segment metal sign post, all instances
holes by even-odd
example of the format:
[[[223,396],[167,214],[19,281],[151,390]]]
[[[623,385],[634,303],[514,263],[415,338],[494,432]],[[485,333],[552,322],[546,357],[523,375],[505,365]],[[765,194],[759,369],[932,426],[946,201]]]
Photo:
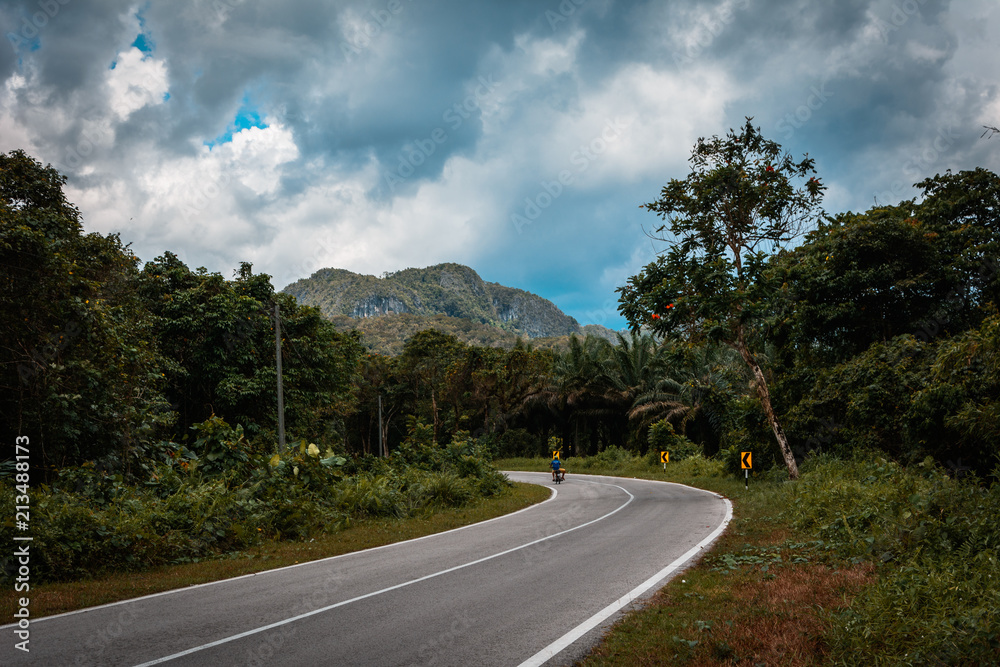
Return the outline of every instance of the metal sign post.
[[[749,487],[748,478],[749,480],[749,470],[752,469],[752,452],[741,452],[741,465],[745,472],[745,477],[746,491]]]

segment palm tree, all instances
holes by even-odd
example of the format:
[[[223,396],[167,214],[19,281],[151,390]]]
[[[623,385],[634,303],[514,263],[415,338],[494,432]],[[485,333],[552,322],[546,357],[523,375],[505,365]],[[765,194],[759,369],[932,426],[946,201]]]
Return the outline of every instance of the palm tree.
[[[750,377],[738,353],[728,346],[710,345],[688,350],[675,368],[675,376],[680,382],[678,397],[687,407],[680,424],[679,432],[704,446],[707,454],[713,453],[724,429],[725,404],[732,400],[734,394],[748,391]]]
[[[631,333],[629,337],[618,334],[618,345],[609,347],[610,353],[602,365],[601,373],[597,379],[603,389],[603,396],[608,406],[620,416],[620,428],[629,433],[633,443],[645,449],[646,443],[645,432],[649,425],[658,419],[675,417],[684,413],[688,409],[680,397],[681,386],[669,376],[670,345],[666,343],[660,344],[649,333]]]

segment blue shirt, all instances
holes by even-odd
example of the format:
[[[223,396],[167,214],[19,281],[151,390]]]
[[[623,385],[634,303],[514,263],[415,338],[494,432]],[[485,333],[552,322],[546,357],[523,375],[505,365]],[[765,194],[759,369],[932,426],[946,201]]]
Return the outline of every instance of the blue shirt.
[[[554,459],[551,464],[551,467],[555,470],[559,470],[561,467],[561,463],[558,459]]]

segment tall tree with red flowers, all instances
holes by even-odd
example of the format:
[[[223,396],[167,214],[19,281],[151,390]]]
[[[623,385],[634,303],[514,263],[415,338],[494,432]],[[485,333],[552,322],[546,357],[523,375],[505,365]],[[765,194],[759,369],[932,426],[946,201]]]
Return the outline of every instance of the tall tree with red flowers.
[[[754,348],[763,339],[758,324],[768,305],[769,288],[763,274],[767,259],[801,234],[806,225],[821,215],[820,203],[825,186],[815,177],[814,160],[806,156],[797,162],[774,141],[766,140],[748,117],[743,128],[730,131],[724,138],[698,139],[690,159],[691,171],[684,180],[673,179],[662,189],[660,199],[643,206],[665,221],[650,235],[668,244],[666,251],[621,287],[619,309],[634,331],[643,326],[661,335],[681,333],[694,342],[711,339],[737,350],[752,372],[754,386],[792,479],[798,478],[797,464],[771,402],[768,384]]]

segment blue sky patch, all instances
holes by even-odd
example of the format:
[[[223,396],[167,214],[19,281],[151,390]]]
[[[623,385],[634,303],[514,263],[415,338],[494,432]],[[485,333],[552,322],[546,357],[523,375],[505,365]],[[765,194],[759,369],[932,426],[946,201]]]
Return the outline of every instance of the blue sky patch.
[[[146,54],[152,53],[153,49],[152,43],[146,35],[141,32],[130,46],[137,48],[142,52]]]
[[[211,141],[204,142],[204,144],[210,148],[232,141],[233,135],[245,129],[254,128],[266,128],[267,124],[262,119],[258,110],[249,105],[245,98],[233,121],[224,132]]]
[[[28,33],[23,27],[21,31],[15,32],[7,32],[6,37],[16,53],[19,54],[18,61],[19,68],[23,64],[20,54],[24,52],[33,52],[38,51],[41,47],[40,33],[36,30]],[[29,33],[31,37],[24,36]]]

